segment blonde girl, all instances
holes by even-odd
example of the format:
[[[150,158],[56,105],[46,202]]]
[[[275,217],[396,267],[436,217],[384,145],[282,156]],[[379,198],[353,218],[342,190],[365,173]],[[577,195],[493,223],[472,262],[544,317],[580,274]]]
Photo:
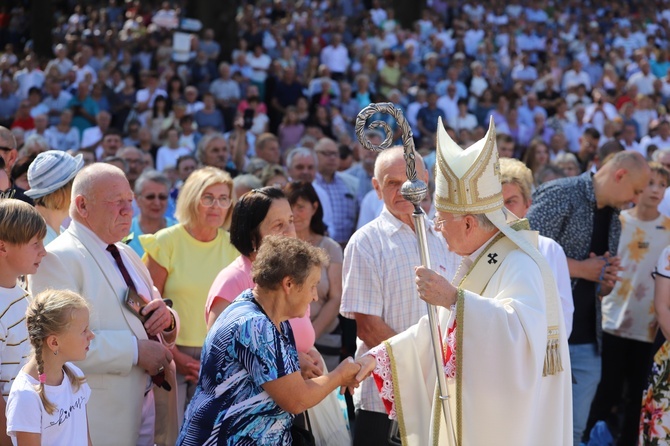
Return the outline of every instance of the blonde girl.
[[[29,339],[33,350],[32,357],[19,373],[12,386],[7,404],[7,433],[17,446],[50,445],[91,446],[86,409],[91,392],[81,370],[69,361],[84,361],[94,335],[89,328],[89,309],[86,301],[76,293],[66,290],[45,290],[32,301],[26,313],[26,321]]]

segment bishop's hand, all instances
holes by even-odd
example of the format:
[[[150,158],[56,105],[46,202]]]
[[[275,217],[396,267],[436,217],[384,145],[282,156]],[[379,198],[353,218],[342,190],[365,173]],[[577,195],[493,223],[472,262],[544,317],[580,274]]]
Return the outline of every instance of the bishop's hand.
[[[415,281],[418,293],[420,298],[430,304],[436,306],[440,306],[445,308],[449,308],[456,303],[457,294],[457,290],[446,278],[431,270],[422,266],[415,267],[416,276]]]

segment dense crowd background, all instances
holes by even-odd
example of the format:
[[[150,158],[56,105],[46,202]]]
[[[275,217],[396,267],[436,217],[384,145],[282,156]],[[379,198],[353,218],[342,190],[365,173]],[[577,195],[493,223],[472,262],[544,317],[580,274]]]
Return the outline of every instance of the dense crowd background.
[[[558,158],[565,171],[574,153],[583,171],[598,146],[611,139],[624,140],[624,146],[647,154],[648,148],[669,148],[668,130],[663,130],[670,90],[668,79],[667,31],[670,12],[663,1],[648,9],[635,2],[582,4],[571,1],[559,8],[549,3],[528,5],[485,2],[474,6],[442,1],[429,2],[412,29],[401,28],[389,3],[375,2],[250,2],[241,6],[236,20],[240,36],[230,57],[223,57],[215,30],[175,35],[178,19],[184,15],[179,5],[166,2],[156,8],[141,2],[72,5],[57,11],[53,60],[41,59],[32,53],[25,6],[5,7],[0,17],[0,37],[4,50],[0,58],[0,123],[13,129],[22,144],[32,135],[45,137],[26,146],[21,155],[29,156],[46,147],[73,151],[97,149],[97,160],[116,155],[116,146],[102,152],[100,137],[110,129],[119,130],[123,145],[139,146],[146,154],[145,164],[171,170],[179,154],[193,153],[201,136],[220,131],[229,139],[247,108],[247,153],[243,161],[228,153],[227,166],[249,172],[256,139],[267,131],[277,136],[282,157],[294,146],[311,146],[324,135],[338,142],[342,171],[359,158],[352,129],[357,113],[370,102],[389,101],[406,112],[420,151],[431,152],[439,115],[462,146],[481,137],[492,116],[499,132],[512,136],[515,157],[525,158],[535,173]],[[160,147],[172,148],[170,160],[157,156]]]
[[[219,42],[220,30],[206,28],[195,32],[184,29],[185,3],[108,0],[104,2],[56,3],[52,58],[38,57],[33,51],[28,2],[0,6],[0,126],[9,127],[17,143],[17,156],[0,146],[6,170],[17,199],[29,188],[28,169],[38,154],[52,149],[83,156],[85,163],[106,162],[122,168],[135,193],[133,228],[127,242],[141,257],[145,248],[131,235],[150,234],[172,224],[181,188],[193,171],[207,165],[227,171],[234,180],[229,206],[245,192],[298,180],[312,183],[319,205],[327,235],[344,248],[354,232],[381,213],[383,203],[371,186],[376,155],[363,149],[353,132],[357,114],[372,102],[390,102],[407,116],[417,147],[432,175],[438,117],[461,148],[483,138],[492,118],[496,125],[499,155],[522,160],[533,173],[534,188],[552,180],[598,170],[609,154],[630,149],[670,169],[670,54],[670,4],[666,1],[517,2],[485,1],[475,4],[450,0],[428,0],[410,28],[402,27],[390,2],[379,0],[270,1],[242,2],[236,16],[238,39],[229,55]],[[342,287],[335,287],[328,321],[319,321],[322,354],[337,357],[341,352],[353,354],[352,328],[340,317],[345,340],[323,345],[336,317]],[[374,116],[387,121],[396,143],[401,143],[401,131],[390,116]],[[372,130],[367,137],[378,145],[386,135]],[[670,197],[658,209],[670,216]],[[303,225],[306,239],[314,235]],[[189,353],[196,361],[200,351]]]

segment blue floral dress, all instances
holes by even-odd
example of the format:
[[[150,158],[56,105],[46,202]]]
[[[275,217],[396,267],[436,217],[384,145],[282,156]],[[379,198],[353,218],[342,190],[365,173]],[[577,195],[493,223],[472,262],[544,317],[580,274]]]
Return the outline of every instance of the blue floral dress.
[[[279,331],[254,299],[251,290],[247,290],[237,297],[218,319],[208,334],[202,351],[200,376],[195,393],[188,407],[183,425],[177,442],[177,446],[215,445],[291,445],[290,429],[294,415],[281,409],[264,389],[262,385],[300,370],[298,356],[292,331],[288,322],[281,322]]]

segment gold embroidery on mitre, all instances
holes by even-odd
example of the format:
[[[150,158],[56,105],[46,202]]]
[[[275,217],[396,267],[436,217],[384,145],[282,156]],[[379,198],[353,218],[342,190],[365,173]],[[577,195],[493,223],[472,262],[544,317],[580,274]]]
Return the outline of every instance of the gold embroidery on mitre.
[[[476,146],[481,146],[476,158],[460,179],[449,164],[453,163],[464,162],[464,158],[451,156],[447,148],[441,147],[439,135],[445,138],[444,144],[460,148],[451,139],[442,125],[438,125],[438,131],[436,160],[438,171],[436,178],[436,189],[435,204],[437,209],[443,212],[463,214],[484,213],[493,211],[502,208],[503,204],[500,167],[496,145],[496,133],[494,124],[491,118],[489,129],[484,139],[465,150],[477,150]]]

